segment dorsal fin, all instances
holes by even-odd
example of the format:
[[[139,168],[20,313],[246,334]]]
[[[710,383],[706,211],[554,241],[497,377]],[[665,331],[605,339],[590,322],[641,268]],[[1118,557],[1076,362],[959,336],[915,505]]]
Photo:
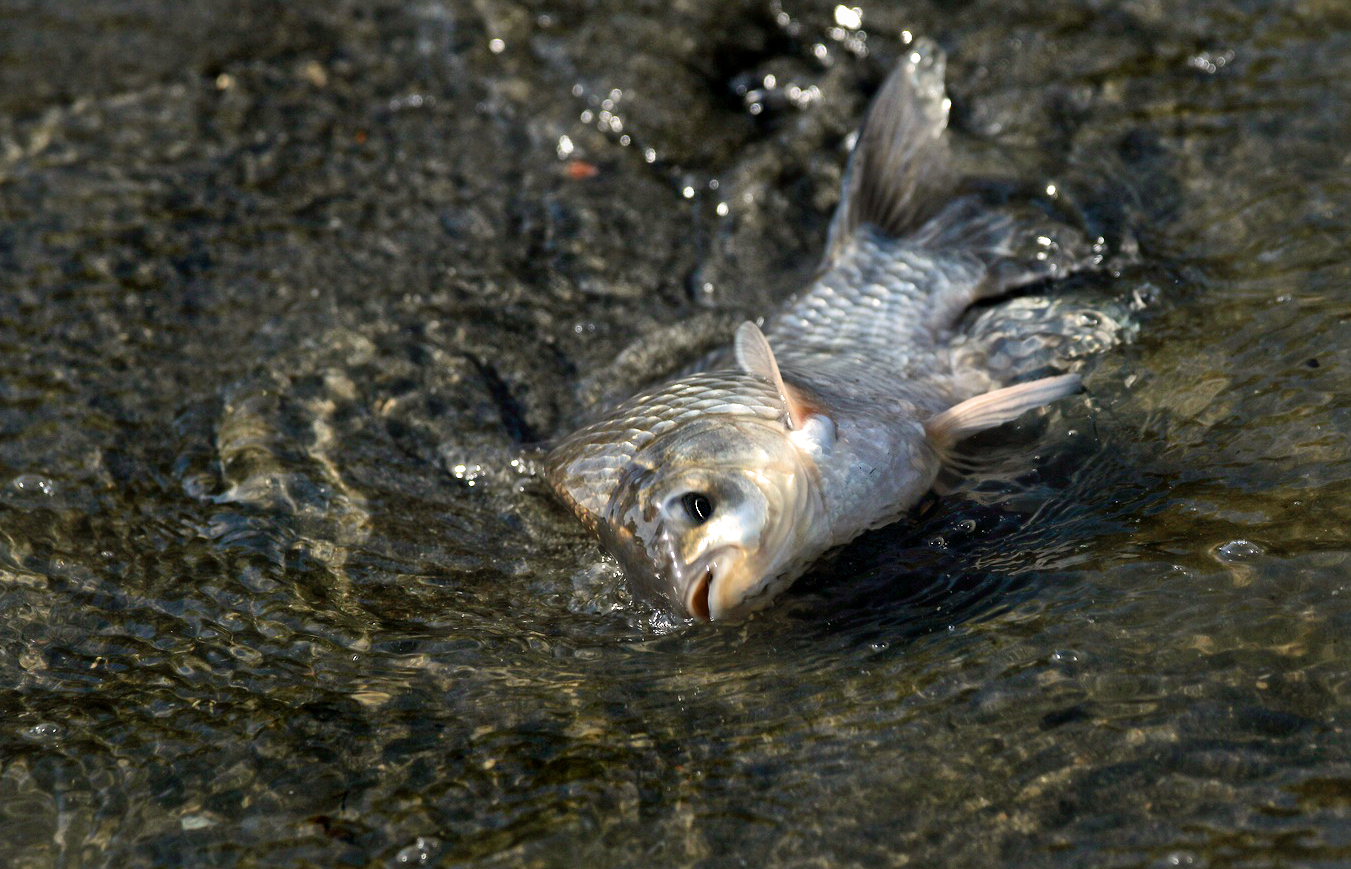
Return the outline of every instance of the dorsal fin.
[[[765,381],[777,391],[783,404],[784,422],[789,429],[801,428],[803,413],[791,399],[768,339],[754,322],[746,321],[735,332],[734,349],[737,362],[744,372]]]
[[[1028,411],[1045,405],[1077,390],[1082,382],[1076,374],[1066,374],[1022,383],[985,393],[962,402],[936,415],[925,422],[925,430],[931,441],[942,450],[948,449],[967,436],[1011,421]]]
[[[843,183],[842,195],[830,227],[824,263],[832,263],[840,249],[861,225],[869,224],[896,238],[918,227],[930,207],[951,187],[948,171],[946,129],[950,103],[943,86],[945,55],[930,39],[915,40],[887,78],[874,101],[850,159]]]

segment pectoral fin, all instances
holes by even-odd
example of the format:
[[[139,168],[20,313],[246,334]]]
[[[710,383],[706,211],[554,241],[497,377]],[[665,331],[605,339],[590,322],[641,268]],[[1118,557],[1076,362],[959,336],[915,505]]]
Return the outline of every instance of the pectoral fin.
[[[746,320],[738,329],[735,335],[734,348],[737,362],[744,372],[767,382],[778,392],[783,405],[785,425],[791,430],[800,429],[808,412],[796,402],[784,382],[773,352],[766,337],[755,323]]]
[[[1079,389],[1082,382],[1077,375],[1068,374],[1040,379],[988,392],[962,402],[930,418],[925,424],[926,433],[936,446],[945,450],[969,435],[1012,421],[1027,411],[1044,406]]]

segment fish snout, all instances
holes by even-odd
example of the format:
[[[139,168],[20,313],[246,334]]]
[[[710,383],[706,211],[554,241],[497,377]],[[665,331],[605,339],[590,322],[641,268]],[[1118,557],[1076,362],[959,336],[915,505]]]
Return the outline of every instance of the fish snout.
[[[713,621],[728,618],[737,615],[743,602],[742,587],[745,583],[736,583],[733,578],[746,559],[744,553],[738,547],[722,547],[690,566],[681,578],[679,598],[687,613],[694,618],[703,621]]]
[[[687,612],[696,619],[703,621],[711,621],[710,599],[710,593],[714,583],[715,575],[713,567],[709,566],[700,574],[694,576],[686,588],[684,604]]]

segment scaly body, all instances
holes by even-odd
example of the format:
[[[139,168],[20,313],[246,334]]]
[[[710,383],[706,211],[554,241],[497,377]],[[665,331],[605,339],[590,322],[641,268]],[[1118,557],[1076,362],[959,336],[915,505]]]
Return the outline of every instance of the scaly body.
[[[1022,261],[1011,254],[1017,227],[963,199],[933,207],[948,192],[942,55],[931,45],[917,45],[889,77],[874,105],[846,173],[842,200],[832,224],[820,277],[761,328],[746,322],[735,335],[735,364],[678,379],[641,393],[561,442],[548,457],[548,475],[556,490],[620,561],[636,592],[667,601],[679,612],[707,619],[738,617],[766,605],[824,553],[867,530],[895,521],[931,487],[952,445],[971,433],[1000,424],[1075,390],[1078,379],[1068,374],[1005,386],[1018,372],[991,372],[972,365],[954,329],[971,302],[1056,273],[1064,264],[1045,256]]]

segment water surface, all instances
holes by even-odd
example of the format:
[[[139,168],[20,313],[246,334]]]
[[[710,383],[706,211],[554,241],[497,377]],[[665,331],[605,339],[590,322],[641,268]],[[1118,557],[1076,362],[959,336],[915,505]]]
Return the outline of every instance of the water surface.
[[[1340,2],[898,3],[837,10],[834,3],[437,2],[188,4],[141,1],[0,4],[0,594],[0,863],[11,866],[1333,866],[1351,861],[1351,463],[1351,324],[1346,315],[1351,268],[1351,16]],[[1057,289],[1130,307],[1139,337],[1091,366],[1087,395],[989,445],[995,467],[899,526],[866,536],[768,612],[739,627],[676,625],[628,600],[613,566],[543,487],[529,449],[581,420],[588,402],[685,362],[807,279],[820,252],[851,130],[910,32],[946,47],[959,155],[985,196],[1027,200],[1106,245],[1109,266]]]

